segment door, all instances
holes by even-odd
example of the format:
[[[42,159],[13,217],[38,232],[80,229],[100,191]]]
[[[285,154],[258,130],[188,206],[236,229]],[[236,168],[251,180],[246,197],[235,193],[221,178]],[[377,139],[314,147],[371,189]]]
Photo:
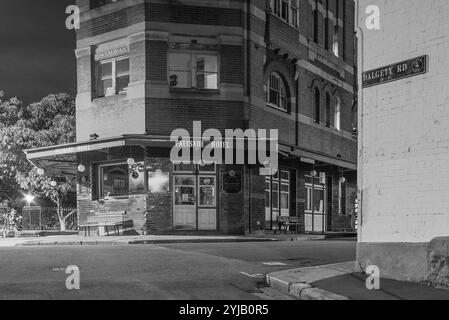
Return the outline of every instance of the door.
[[[216,176],[203,176],[199,175],[198,178],[198,230],[217,230],[217,208],[216,210],[217,203]]]
[[[173,225],[175,229],[181,229],[196,230],[196,211],[197,207],[196,200],[196,180],[194,175],[181,175],[179,176],[174,176],[174,212]]]

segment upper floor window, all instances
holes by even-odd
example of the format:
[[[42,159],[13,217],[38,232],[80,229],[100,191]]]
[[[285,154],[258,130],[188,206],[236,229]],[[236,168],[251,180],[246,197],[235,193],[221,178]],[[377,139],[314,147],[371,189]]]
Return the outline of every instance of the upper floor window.
[[[218,89],[218,55],[214,53],[188,52],[173,52],[169,54],[168,64],[169,66],[169,75],[168,73],[170,87],[181,88],[213,89]]]
[[[267,101],[269,105],[283,110],[288,112],[288,104],[286,87],[283,80],[280,75],[276,73],[272,73],[269,77],[267,87]]]
[[[318,38],[318,9],[317,4],[316,2],[316,7],[314,11],[313,12],[313,42],[318,43],[319,39]]]
[[[335,102],[335,107],[334,122],[334,126],[336,130],[340,131],[341,129],[341,101],[339,97],[336,97]]]
[[[315,88],[314,93],[314,109],[315,123],[320,123],[320,92],[318,88]]]
[[[121,57],[104,60],[97,62],[98,74],[98,80],[97,97],[101,97],[110,96],[117,94],[126,92],[127,90],[130,78],[130,72],[129,57],[125,57]]]
[[[104,5],[120,1],[121,0],[91,0],[91,4],[90,5],[91,9],[103,6]]]
[[[333,40],[332,50],[335,56],[338,57],[339,57],[339,30],[340,32],[338,25],[336,25],[334,29]]]
[[[329,94],[330,93],[326,93],[326,107],[325,111],[326,121],[326,127],[330,128],[331,126],[331,98]]]
[[[272,9],[274,14],[279,17],[283,20],[297,28],[299,27],[299,0],[272,0]]]

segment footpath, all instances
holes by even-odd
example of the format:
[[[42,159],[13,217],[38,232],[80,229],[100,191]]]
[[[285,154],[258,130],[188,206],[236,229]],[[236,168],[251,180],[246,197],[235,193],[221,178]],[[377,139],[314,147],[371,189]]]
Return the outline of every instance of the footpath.
[[[449,289],[444,289],[434,288],[423,284],[404,282],[380,278],[380,290],[368,290],[366,284],[367,275],[354,272],[355,261],[349,261],[349,262],[311,267],[274,272],[267,275],[267,283],[274,289],[282,293],[293,296],[300,300],[449,300]]]

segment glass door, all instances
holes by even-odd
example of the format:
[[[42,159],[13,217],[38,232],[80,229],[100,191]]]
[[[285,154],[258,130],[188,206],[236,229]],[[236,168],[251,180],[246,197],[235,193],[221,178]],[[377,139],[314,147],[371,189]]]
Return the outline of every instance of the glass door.
[[[216,205],[217,207],[216,182],[216,176],[204,176],[200,175],[198,178],[198,230],[217,230],[217,212]]]
[[[189,229],[193,230],[196,229],[197,220],[196,217],[196,211],[197,207],[196,202],[196,180],[194,175],[181,175],[179,176],[174,176],[174,215],[173,224],[175,229]]]

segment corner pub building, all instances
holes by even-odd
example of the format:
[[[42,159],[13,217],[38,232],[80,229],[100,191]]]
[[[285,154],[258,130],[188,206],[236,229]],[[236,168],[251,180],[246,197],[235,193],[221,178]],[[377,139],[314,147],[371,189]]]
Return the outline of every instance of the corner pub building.
[[[355,218],[357,154],[355,80],[354,2],[343,0],[223,0],[219,1],[201,0],[77,0],[81,15],[81,25],[77,33],[77,142],[73,144],[28,150],[28,159],[46,172],[76,178],[79,224],[126,219],[129,232],[159,234],[170,233],[241,234],[260,233],[276,228],[278,216],[295,217],[303,222],[300,232],[354,231]],[[192,131],[193,121],[201,121],[203,129],[279,129],[279,172],[273,176],[261,175],[260,167],[249,165],[179,165],[170,161],[170,132],[179,128]]]

